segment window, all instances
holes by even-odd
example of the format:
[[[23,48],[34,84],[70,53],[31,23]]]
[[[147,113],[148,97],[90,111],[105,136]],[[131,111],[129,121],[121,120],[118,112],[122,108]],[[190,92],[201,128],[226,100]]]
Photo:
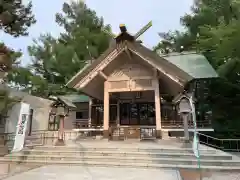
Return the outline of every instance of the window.
[[[78,111],[80,112],[76,112],[76,119],[88,119],[89,117],[89,112],[87,111]]]

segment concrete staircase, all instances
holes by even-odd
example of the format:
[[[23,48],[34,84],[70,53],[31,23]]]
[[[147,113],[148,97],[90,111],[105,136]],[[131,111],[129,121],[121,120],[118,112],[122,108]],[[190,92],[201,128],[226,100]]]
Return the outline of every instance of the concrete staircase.
[[[172,148],[162,147],[156,148],[122,147],[97,147],[91,146],[67,147],[39,146],[32,149],[26,148],[21,152],[19,153],[10,154],[0,159],[0,163],[14,163],[35,164],[39,165],[52,164],[73,165],[106,166],[142,167],[147,168],[183,168],[196,169],[198,166],[198,161],[194,156],[191,148],[178,148],[180,147]],[[205,150],[201,150],[201,168],[204,169],[227,170],[240,170],[240,159],[233,159],[233,156],[225,153],[222,153],[214,149],[207,149]]]

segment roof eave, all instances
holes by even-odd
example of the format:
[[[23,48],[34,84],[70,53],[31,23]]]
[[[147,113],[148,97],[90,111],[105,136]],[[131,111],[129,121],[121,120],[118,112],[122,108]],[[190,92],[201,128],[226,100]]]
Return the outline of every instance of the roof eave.
[[[82,69],[74,76],[69,80],[65,86],[69,87],[70,88],[75,88],[76,84],[88,74],[86,73],[88,73],[94,69],[97,65],[111,53],[116,49],[116,44],[115,46],[111,46],[95,60],[94,60],[92,64],[87,65],[86,67]]]

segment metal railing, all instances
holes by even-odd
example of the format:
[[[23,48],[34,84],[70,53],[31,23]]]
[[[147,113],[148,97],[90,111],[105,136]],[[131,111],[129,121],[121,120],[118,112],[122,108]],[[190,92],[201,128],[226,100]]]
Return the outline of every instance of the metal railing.
[[[219,149],[223,151],[230,152],[240,152],[240,139],[222,139],[214,137],[201,133],[197,132],[199,140],[200,143],[214,148]],[[190,135],[193,137],[193,134]]]
[[[161,108],[161,123],[163,128],[183,128],[184,126],[184,125],[183,121],[176,108],[175,105],[171,104],[163,104]],[[212,128],[211,122],[211,118],[210,117],[205,115],[197,118],[197,128]],[[191,116],[189,116],[188,127],[193,128],[194,128],[194,126]]]
[[[198,135],[200,143],[214,148],[229,152],[240,152],[240,139],[222,139],[218,138],[198,132]],[[156,133],[155,128],[148,127],[147,129],[138,127],[135,128],[131,127],[113,127],[110,133],[112,137],[117,136],[121,136],[121,139],[126,139],[138,136],[142,139],[147,138],[156,138]],[[58,138],[58,131],[34,131],[30,136],[26,136],[26,146],[30,145],[35,146],[49,145],[53,145]],[[102,129],[80,129],[77,131],[64,131],[64,140],[74,140],[88,138],[94,139],[98,136],[103,136],[103,133]],[[2,133],[0,136],[1,140],[4,140],[4,144],[9,146],[13,146],[15,138],[15,133]],[[191,137],[193,137],[193,133],[191,131]]]

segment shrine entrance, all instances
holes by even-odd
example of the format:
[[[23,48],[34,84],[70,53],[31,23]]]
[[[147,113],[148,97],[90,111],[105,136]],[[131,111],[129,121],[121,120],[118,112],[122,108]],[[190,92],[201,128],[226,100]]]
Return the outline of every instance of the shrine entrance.
[[[124,126],[128,125],[131,126],[154,126],[156,125],[155,114],[155,106],[154,102],[130,102],[128,103],[120,103],[120,126]]]
[[[115,107],[110,104],[109,120],[110,136],[111,139],[130,139],[134,138],[140,139],[147,138],[145,137],[156,139],[156,123],[154,95],[154,91],[149,90],[149,91],[118,92],[114,92],[110,94],[110,102],[114,100],[117,104]],[[116,119],[115,124],[114,121],[115,117]]]

